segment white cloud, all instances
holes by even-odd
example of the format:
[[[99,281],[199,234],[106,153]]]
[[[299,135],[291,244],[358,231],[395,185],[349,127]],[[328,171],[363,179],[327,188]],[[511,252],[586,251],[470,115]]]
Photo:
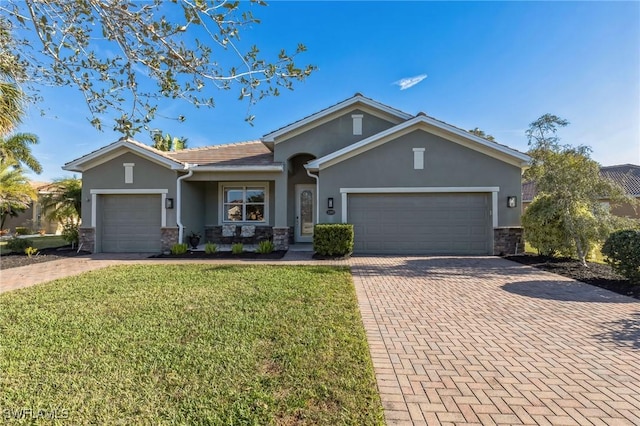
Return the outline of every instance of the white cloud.
[[[411,77],[403,78],[393,83],[399,86],[401,91],[412,87],[419,83],[426,78],[427,78],[427,74],[423,74]]]

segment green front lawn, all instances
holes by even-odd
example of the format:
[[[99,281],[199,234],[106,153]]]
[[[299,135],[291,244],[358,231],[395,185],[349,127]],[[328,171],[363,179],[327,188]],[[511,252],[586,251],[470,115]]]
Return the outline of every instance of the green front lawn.
[[[0,407],[10,414],[25,408],[53,412],[75,424],[382,424],[383,416],[365,336],[357,306],[354,288],[348,269],[316,266],[273,266],[143,265],[108,268],[68,279],[0,295]]]
[[[66,246],[70,244],[66,242],[62,236],[56,235],[50,235],[46,236],[39,236],[26,238],[33,242],[32,246],[40,250],[47,248]],[[0,241],[0,254],[6,254],[12,252],[6,248],[6,241]]]

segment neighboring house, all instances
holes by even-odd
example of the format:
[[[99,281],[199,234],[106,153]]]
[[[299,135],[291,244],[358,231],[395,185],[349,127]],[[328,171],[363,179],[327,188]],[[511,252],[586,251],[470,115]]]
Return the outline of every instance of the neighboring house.
[[[600,173],[602,176],[610,179],[624,188],[626,194],[634,198],[640,203],[640,166],[631,164],[621,164],[623,165],[605,166],[600,168]],[[617,216],[640,219],[640,207],[635,207],[627,203],[623,204],[611,206],[611,213]],[[523,207],[525,210],[533,200],[537,193],[534,182],[525,182],[522,187]],[[600,201],[604,203],[609,203],[608,199],[604,198]]]
[[[166,251],[176,242],[185,240],[190,232],[203,233],[203,241],[219,242],[242,238],[246,241],[272,238],[277,249],[287,249],[292,242],[311,242],[315,223],[351,223],[355,226],[355,253],[490,254],[514,251],[521,238],[520,219],[521,174],[529,159],[528,155],[484,139],[421,113],[413,116],[357,94],[348,99],[270,133],[259,140],[169,152],[163,152],[129,139],[120,140],[66,164],[63,169],[83,173],[83,226],[80,233],[84,248],[97,252],[144,251]],[[508,197],[515,197],[517,204],[508,206]]]
[[[52,184],[48,182],[39,182],[31,181],[31,185],[38,192],[38,200],[32,203],[28,209],[14,217],[7,217],[4,226],[10,233],[15,233],[15,227],[22,227],[27,228],[28,232],[36,234],[42,231],[47,234],[60,234],[62,230],[60,224],[56,221],[47,219],[43,207],[43,197],[50,193]]]

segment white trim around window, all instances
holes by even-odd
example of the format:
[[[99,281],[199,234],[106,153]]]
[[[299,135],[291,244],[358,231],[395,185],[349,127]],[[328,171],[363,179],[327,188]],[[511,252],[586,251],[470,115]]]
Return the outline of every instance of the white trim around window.
[[[97,219],[97,195],[152,195],[156,194],[161,195],[159,208],[161,212],[161,227],[166,227],[166,215],[165,202],[168,193],[168,189],[90,189],[91,201],[91,220],[90,227],[96,227]]]
[[[218,187],[218,210],[219,218],[218,222],[220,225],[227,224],[264,224],[269,223],[269,182],[219,182]],[[225,205],[237,204],[241,210],[238,214],[242,215],[240,220],[225,220]],[[247,192],[253,189],[264,191],[264,202],[248,202],[246,198]],[[236,203],[225,200],[225,190],[234,190],[242,191],[242,202]],[[262,217],[257,219],[246,218],[251,214],[248,208],[252,206],[257,207],[262,206]],[[258,208],[253,209],[260,213]]]
[[[367,194],[412,193],[492,193],[492,209],[490,213],[492,217],[492,225],[494,228],[498,227],[498,193],[501,188],[497,187],[388,187],[366,188],[340,188],[341,198],[341,222],[346,224],[348,211],[348,194]]]

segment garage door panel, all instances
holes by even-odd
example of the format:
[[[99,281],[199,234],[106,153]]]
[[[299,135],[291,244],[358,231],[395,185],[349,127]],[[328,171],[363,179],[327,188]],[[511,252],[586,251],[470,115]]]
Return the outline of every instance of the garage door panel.
[[[102,206],[101,225],[101,246],[103,252],[160,252],[161,206],[161,195],[134,194],[126,195],[103,195],[101,201]]]
[[[348,221],[354,224],[354,252],[359,253],[411,253],[434,254],[490,254],[492,235],[491,219],[489,214],[490,194],[439,194],[350,194],[348,200]]]

